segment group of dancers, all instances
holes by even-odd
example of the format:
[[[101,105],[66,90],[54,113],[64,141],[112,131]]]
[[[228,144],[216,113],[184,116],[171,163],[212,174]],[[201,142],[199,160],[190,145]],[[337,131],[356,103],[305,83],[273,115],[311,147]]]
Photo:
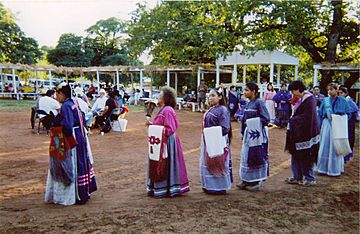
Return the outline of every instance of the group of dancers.
[[[291,155],[291,170],[293,175],[285,180],[286,183],[307,186],[316,185],[315,169],[319,175],[340,176],[344,171],[344,158],[348,159],[352,154],[352,150],[349,155],[342,155],[333,143],[335,137],[331,127],[336,116],[346,116],[344,126],[348,126],[349,137],[344,140],[349,141],[351,149],[354,145],[354,122],[358,117],[358,109],[355,103],[349,98],[342,97],[347,95],[347,90],[343,88],[339,90],[336,84],[331,83],[327,87],[328,95],[321,103],[320,107],[317,107],[317,100],[314,95],[308,91],[302,81],[297,80],[289,84],[288,89],[296,101],[287,128],[285,143],[285,148]],[[170,196],[175,196],[189,191],[189,182],[180,141],[176,133],[179,123],[174,110],[176,105],[176,93],[171,87],[163,87],[159,95],[158,103],[161,109],[152,122],[148,118],[145,123],[148,127],[149,141],[147,184],[147,191],[149,195],[157,197]],[[231,189],[233,181],[231,154],[232,131],[229,111],[225,104],[223,90],[214,88],[209,92],[209,101],[210,107],[203,116],[200,157],[200,178],[203,191],[209,194],[225,194],[227,190]],[[240,189],[253,191],[262,189],[264,182],[269,175],[269,135],[268,126],[271,121],[270,115],[264,101],[258,97],[259,86],[251,82],[246,84],[244,94],[249,101],[245,107],[241,123],[242,147],[239,174],[241,183],[236,186]]]
[[[287,183],[307,186],[316,184],[314,169],[316,164],[318,174],[325,174],[331,176],[340,176],[344,171],[344,161],[349,160],[353,152],[340,156],[338,146],[334,142],[336,133],[331,129],[337,116],[347,116],[345,125],[349,130],[349,137],[345,139],[349,141],[351,150],[354,146],[355,130],[355,123],[358,119],[358,109],[355,103],[349,98],[342,97],[347,95],[347,90],[343,88],[338,89],[337,84],[328,84],[328,96],[322,100],[320,107],[317,107],[315,95],[307,91],[305,86],[302,82],[297,80],[288,85],[288,89],[297,100],[287,128],[285,149],[291,154],[291,168],[293,176],[286,179]],[[50,159],[45,194],[45,201],[63,205],[84,204],[89,200],[91,193],[97,190],[90,144],[87,136],[84,118],[77,101],[71,97],[71,87],[65,83],[61,83],[56,88],[56,98],[62,105],[59,113],[53,120],[53,127],[50,132]],[[155,197],[176,196],[190,191],[189,182],[181,144],[176,132],[180,124],[175,113],[176,101],[176,95],[175,90],[169,87],[163,87],[158,98],[159,111],[154,119],[147,118],[149,148],[146,186],[148,194]],[[200,178],[203,191],[209,194],[225,194],[227,190],[231,189],[233,181],[231,153],[232,132],[230,120],[230,114],[225,102],[223,89],[213,88],[209,94],[210,108],[203,114],[200,157]],[[246,83],[244,94],[249,101],[246,105],[241,122],[242,146],[239,176],[241,181],[237,186],[240,189],[251,190],[262,190],[264,182],[269,175],[269,136],[268,125],[271,119],[264,101],[258,97],[258,88],[257,83]]]

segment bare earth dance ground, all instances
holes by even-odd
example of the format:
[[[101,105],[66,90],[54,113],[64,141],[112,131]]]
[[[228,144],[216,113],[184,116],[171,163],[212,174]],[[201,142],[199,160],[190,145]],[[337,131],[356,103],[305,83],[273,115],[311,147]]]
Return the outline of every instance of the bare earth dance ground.
[[[85,205],[76,205],[69,207],[43,203],[48,162],[48,147],[49,139],[44,132],[38,136],[29,127],[29,111],[13,112],[0,112],[0,233],[28,233],[51,232],[86,233],[123,232],[138,233],[163,232],[192,233],[196,232],[254,233],[359,233],[359,161],[358,144],[355,158],[346,165],[345,174],[338,178],[318,177],[319,184],[315,187],[303,187],[295,185],[286,185],[283,181],[290,174],[289,163],[289,155],[283,151],[284,147],[285,130],[270,129],[270,177],[265,183],[264,192],[252,192],[236,190],[235,184],[239,182],[239,165],[241,145],[240,127],[238,123],[232,122],[234,137],[231,147],[234,181],[233,189],[226,195],[211,196],[203,193],[199,180],[199,150],[202,114],[182,110],[177,112],[180,122],[178,133],[182,142],[191,189],[189,193],[181,197],[156,199],[147,196],[145,189],[147,140],[143,112],[130,112],[127,116],[128,128],[126,133],[112,132],[103,136],[94,131],[90,139],[95,162],[94,167],[99,190],[91,195],[91,200]]]

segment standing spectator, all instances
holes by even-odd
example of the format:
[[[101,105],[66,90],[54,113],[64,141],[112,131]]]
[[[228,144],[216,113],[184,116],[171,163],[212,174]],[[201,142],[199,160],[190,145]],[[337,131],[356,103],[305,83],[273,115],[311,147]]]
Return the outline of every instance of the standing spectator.
[[[324,95],[320,93],[320,87],[318,86],[314,86],[313,89],[313,94],[316,100],[316,103],[317,107],[320,107],[321,103],[325,97]]]
[[[56,94],[58,101],[62,104],[60,112],[54,121],[54,127],[51,131],[50,150],[50,159],[45,194],[45,202],[51,202],[62,205],[85,204],[90,198],[90,194],[97,190],[96,182],[92,165],[92,160],[90,147],[89,143],[86,139],[85,129],[83,125],[83,116],[76,103],[71,97],[71,89],[69,85],[64,82],[58,85],[56,89]]]
[[[199,110],[203,112],[205,109],[206,95],[208,87],[206,85],[204,80],[202,80],[198,88],[198,96]]]
[[[344,169],[344,157],[337,156],[334,146],[333,142],[332,123],[332,114],[341,115],[350,115],[350,108],[348,103],[344,97],[338,95],[337,89],[338,87],[336,83],[331,83],[327,86],[328,92],[328,97],[324,98],[319,109],[319,113],[322,123],[321,122],[320,141],[320,146],[318,156],[318,160],[317,165],[319,174],[325,174],[331,176],[340,176]]]
[[[278,109],[278,115],[273,123],[281,128],[287,127],[288,122],[291,111],[291,106],[290,101],[292,97],[290,92],[286,89],[286,84],[282,83],[281,88],[273,98],[273,100],[277,103]]]
[[[151,196],[159,197],[179,195],[189,191],[189,183],[181,144],[179,138],[176,133],[179,123],[174,109],[176,106],[176,95],[175,90],[169,87],[163,87],[158,98],[158,104],[161,108],[152,123],[148,118],[145,123],[147,125],[153,125],[162,126],[163,130],[158,134],[152,131],[153,127],[149,128],[149,142],[147,186],[147,193]],[[153,146],[155,148],[159,147],[158,151],[153,150]],[[157,156],[157,160],[153,159]]]
[[[289,121],[289,126],[286,139],[286,148],[291,155],[291,168],[293,175],[292,177],[286,179],[285,183],[292,184],[312,185],[316,184],[316,180],[313,169],[316,162],[319,147],[320,137],[320,132],[317,121],[316,101],[313,95],[307,91],[305,85],[300,81],[298,80],[293,82],[289,85],[289,89],[292,93],[294,97],[298,97],[299,99],[295,106],[293,115]]]
[[[359,122],[359,109],[356,103],[352,100],[350,96],[348,96],[348,91],[346,87],[341,85],[338,91],[339,96],[341,96],[345,98],[348,102],[350,108],[351,114],[350,118],[348,121],[348,134],[350,147],[352,150],[352,152],[344,157],[344,161],[345,163],[350,160],[351,157],[353,157],[353,151],[355,140],[355,135],[356,122]]]
[[[241,155],[240,170],[240,178],[243,182],[237,185],[238,189],[255,190],[261,190],[263,187],[263,181],[266,180],[269,174],[269,161],[268,157],[269,139],[267,126],[270,120],[270,117],[264,102],[257,97],[259,88],[256,83],[251,82],[246,84],[244,95],[251,101],[246,106],[242,120],[241,132],[243,136],[243,143]]]
[[[225,194],[231,187],[233,181],[231,164],[230,143],[232,134],[230,120],[230,114],[225,104],[223,94],[214,89],[212,89],[209,94],[210,109],[204,114],[203,123],[203,133],[201,139],[200,168],[200,175],[203,191],[210,194]],[[216,126],[218,131],[213,132]],[[216,154],[210,152],[218,152]],[[218,142],[222,143],[217,144]]]
[[[275,90],[274,92],[274,88],[272,84],[273,83],[268,83],[267,88],[264,93],[264,97],[265,104],[270,116],[270,123],[273,124],[275,119],[275,103],[273,99],[273,98],[276,94]]]
[[[236,88],[233,84],[230,88],[229,94],[229,98],[228,107],[230,112],[230,116],[231,120],[234,120],[234,116],[235,114],[239,108],[239,99],[236,90]]]
[[[228,102],[228,96],[227,89],[224,83],[220,83],[220,87],[219,92],[221,92],[224,98],[225,104],[226,106]]]

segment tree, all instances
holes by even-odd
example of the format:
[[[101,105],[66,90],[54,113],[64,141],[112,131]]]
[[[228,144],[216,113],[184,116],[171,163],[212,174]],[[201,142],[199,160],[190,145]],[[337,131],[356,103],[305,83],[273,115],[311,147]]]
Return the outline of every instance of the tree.
[[[306,53],[313,63],[359,63],[357,39],[359,32],[359,20],[352,15],[354,3],[349,2],[345,3],[341,0],[333,1],[255,1],[246,0],[242,1],[215,1],[188,2],[167,1],[149,11],[144,5],[138,5],[138,9],[134,12],[128,32],[130,36],[128,44],[135,56],[148,49],[153,56],[156,63],[167,64],[212,63],[218,55],[238,50],[246,52],[254,50],[266,49],[271,50],[295,51]],[[324,87],[330,82],[332,74],[322,70],[321,86]]]
[[[0,62],[6,62],[28,64],[32,64],[36,63],[41,56],[41,52],[38,47],[38,44],[33,38],[27,37],[25,35],[21,30],[19,26],[15,22],[15,18],[0,2]]]
[[[108,19],[104,20],[99,20],[96,24],[92,26],[87,29],[88,35],[86,39],[86,44],[93,49],[94,55],[92,61],[92,65],[96,66],[103,65],[134,65],[139,63],[127,55],[129,54],[124,44],[125,30],[127,26],[126,23],[114,17]]]
[[[59,39],[57,46],[53,49],[48,50],[47,58],[49,62],[55,65],[60,66],[71,66],[75,67],[77,66],[82,67],[91,65],[91,61],[93,57],[93,51],[85,46],[84,40],[81,36],[77,36],[71,33],[62,34]]]

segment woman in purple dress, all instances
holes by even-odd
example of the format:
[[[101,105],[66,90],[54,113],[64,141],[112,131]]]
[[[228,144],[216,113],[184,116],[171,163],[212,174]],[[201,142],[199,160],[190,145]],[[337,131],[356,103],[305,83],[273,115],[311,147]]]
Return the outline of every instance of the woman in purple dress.
[[[157,115],[152,122],[148,119],[145,124],[148,125],[159,125],[164,127],[163,141],[165,142],[167,147],[163,149],[167,155],[166,159],[159,163],[154,167],[149,156],[147,179],[147,191],[149,195],[157,197],[172,196],[182,194],[189,191],[189,183],[182,149],[180,141],[176,133],[177,128],[180,126],[174,109],[176,106],[176,95],[175,90],[169,87],[163,87],[158,98],[158,104],[161,108]]]
[[[216,89],[212,89],[209,94],[209,102],[211,106],[209,110],[204,115],[203,128],[208,128],[217,126],[221,126],[222,134],[226,140],[226,148],[223,155],[212,158],[210,158],[206,151],[207,148],[203,133],[201,143],[200,166],[200,175],[203,191],[210,194],[224,194],[231,188],[233,179],[232,176],[230,149],[231,131],[230,118],[230,114],[226,106],[223,93]]]

